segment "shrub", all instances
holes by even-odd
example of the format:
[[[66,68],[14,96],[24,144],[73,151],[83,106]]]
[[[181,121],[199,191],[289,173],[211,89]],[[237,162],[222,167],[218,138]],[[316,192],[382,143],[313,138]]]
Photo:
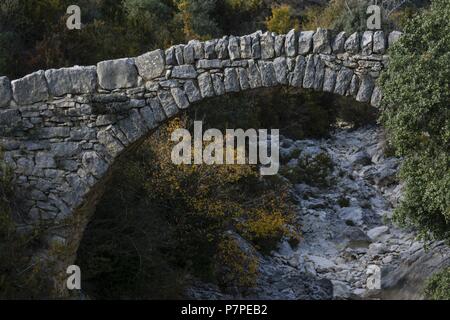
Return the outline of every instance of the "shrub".
[[[329,186],[330,180],[330,175],[332,172],[334,166],[331,158],[325,151],[314,156],[308,155],[304,155],[299,158],[296,167],[287,167],[283,168],[282,173],[285,176],[294,184],[304,183],[321,187],[325,187]]]
[[[368,14],[366,13],[367,7],[373,3],[373,1],[367,0],[332,0],[325,6],[313,6],[306,9],[302,25],[302,29],[313,30],[319,27],[331,29],[338,31],[345,31],[348,33],[359,32],[367,30],[367,22]],[[407,2],[401,3],[389,0],[385,0],[377,2],[381,7],[382,29],[387,32],[394,30],[399,30],[405,20],[412,16],[418,9],[415,4],[411,4]]]
[[[234,287],[241,291],[244,291],[255,286],[257,281],[259,264],[256,255],[246,248],[243,248],[242,245],[237,238],[227,235],[222,240],[219,244],[217,249],[216,260],[217,261],[216,270],[218,277],[218,282],[221,287],[226,290]]]
[[[450,300],[450,268],[446,268],[446,269],[440,272],[433,275],[427,282],[424,292],[426,298],[433,300]]]
[[[266,20],[266,25],[268,30],[280,34],[284,34],[288,32],[292,29],[298,29],[299,25],[298,21],[293,16],[291,7],[288,5],[281,5],[279,6],[274,6],[272,9],[272,16]]]
[[[387,130],[389,141],[395,149],[398,156],[404,157],[399,177],[405,182],[402,201],[395,211],[395,218],[399,223],[417,226],[423,239],[432,237],[450,240],[450,234],[450,89],[450,36],[448,32],[450,25],[450,2],[443,0],[434,0],[430,9],[410,20],[405,29],[405,33],[397,44],[390,49],[390,64],[388,70],[382,74],[381,83],[383,94],[383,110],[381,119]]]

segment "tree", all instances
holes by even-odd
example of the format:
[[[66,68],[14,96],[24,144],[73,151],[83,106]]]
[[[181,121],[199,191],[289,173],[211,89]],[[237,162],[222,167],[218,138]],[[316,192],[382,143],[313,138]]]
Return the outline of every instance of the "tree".
[[[395,217],[399,222],[416,226],[423,238],[440,238],[450,240],[450,89],[450,33],[450,3],[445,0],[434,0],[430,9],[412,19],[406,26],[405,33],[397,44],[390,49],[390,64],[388,69],[382,76],[380,81],[384,95],[383,102],[382,121],[386,127],[390,140],[398,155],[405,158],[399,175],[405,183],[401,204],[395,211]]]
[[[180,11],[184,25],[184,31],[186,38],[190,39],[197,38],[210,38],[219,36],[221,32],[215,17],[219,15],[217,11],[217,0],[179,0],[178,7]]]
[[[291,7],[287,5],[282,5],[280,6],[276,6],[272,8],[272,16],[266,20],[266,25],[268,30],[274,32],[281,34],[286,33],[293,28],[298,29],[298,21],[293,18],[292,11]]]

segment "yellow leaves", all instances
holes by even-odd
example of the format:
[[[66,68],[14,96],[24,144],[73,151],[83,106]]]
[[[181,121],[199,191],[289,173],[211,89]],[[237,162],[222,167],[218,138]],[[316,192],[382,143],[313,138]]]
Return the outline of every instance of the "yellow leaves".
[[[219,280],[223,285],[230,286],[237,286],[246,288],[250,288],[256,285],[259,264],[256,256],[243,251],[238,242],[238,240],[231,236],[227,236],[218,244],[217,259],[221,269],[227,269],[224,274],[223,271]]]
[[[262,6],[263,1],[261,0],[226,0],[226,4],[232,8],[233,10],[242,11],[251,11],[257,9]]]
[[[292,8],[288,5],[281,5],[272,7],[272,16],[265,21],[268,30],[274,32],[281,34],[288,33],[292,28],[298,30],[299,26],[299,21],[293,17]]]

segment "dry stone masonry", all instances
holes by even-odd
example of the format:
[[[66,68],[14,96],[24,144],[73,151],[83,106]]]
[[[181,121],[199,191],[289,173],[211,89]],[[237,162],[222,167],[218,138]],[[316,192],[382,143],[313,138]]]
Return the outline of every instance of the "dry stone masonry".
[[[152,51],[135,58],[127,58],[100,62],[95,66],[41,70],[14,81],[0,76],[0,135],[4,159],[13,168],[17,192],[20,196],[21,224],[31,226],[43,221],[62,221],[73,216],[106,175],[115,159],[128,147],[147,135],[167,120],[196,102],[206,98],[263,87],[286,86],[299,87],[354,97],[358,101],[378,106],[382,95],[375,82],[388,63],[387,48],[402,35],[396,31],[386,36],[382,31],[369,31],[348,35],[342,32],[332,37],[331,31],[319,28],[315,31],[290,32],[285,35],[259,31],[242,37],[229,36],[203,42],[195,40],[163,50]],[[47,245],[56,239],[66,245],[71,236],[57,229],[47,236]]]

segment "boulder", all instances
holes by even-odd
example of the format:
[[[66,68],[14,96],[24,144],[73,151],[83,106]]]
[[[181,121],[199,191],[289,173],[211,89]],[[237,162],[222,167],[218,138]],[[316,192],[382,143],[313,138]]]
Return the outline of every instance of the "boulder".
[[[375,241],[376,240],[383,235],[389,232],[389,227],[387,226],[380,226],[370,229],[367,233],[367,234],[371,239]]]

